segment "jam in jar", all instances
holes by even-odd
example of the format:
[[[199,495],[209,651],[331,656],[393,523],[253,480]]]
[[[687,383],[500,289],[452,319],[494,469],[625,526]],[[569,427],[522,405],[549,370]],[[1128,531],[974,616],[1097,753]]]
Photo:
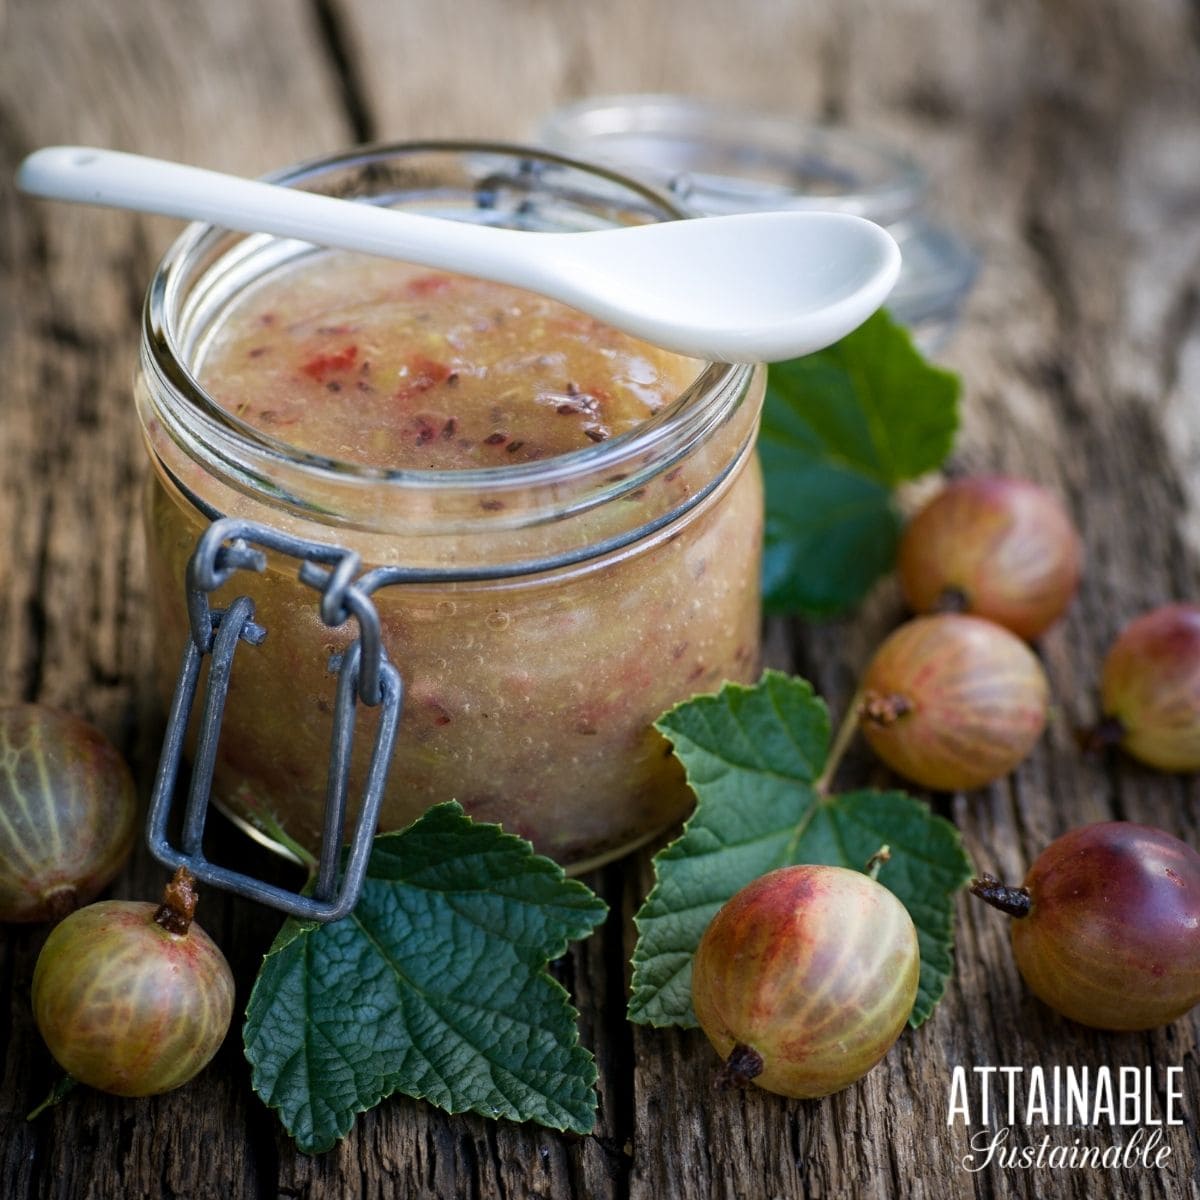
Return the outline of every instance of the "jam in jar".
[[[148,299],[136,399],[153,465],[146,507],[161,677],[169,690],[190,627],[184,601],[187,560],[214,515],[248,518],[305,539],[355,550],[366,569],[404,567],[404,580],[373,592],[387,655],[406,683],[403,711],[380,827],[402,828],[432,804],[454,798],[475,818],[498,822],[575,871],[644,843],[686,813],[692,797],[653,721],[678,701],[758,674],[762,488],[753,446],[763,391],[763,368],[697,362],[651,347],[559,303],[501,285],[267,237],[193,226],[163,260]],[[236,656],[221,732],[213,794],[233,814],[260,826],[266,813],[301,844],[321,840],[335,679],[328,665],[355,638],[354,624],[327,628],[293,560],[271,555],[263,574],[242,574],[212,598],[250,594],[266,640]],[[289,171],[280,178],[294,185],[423,213],[536,230],[581,230],[677,217],[670,203],[650,189],[539,151],[457,144],[370,148]],[[354,779],[364,776],[372,737],[356,736]]]

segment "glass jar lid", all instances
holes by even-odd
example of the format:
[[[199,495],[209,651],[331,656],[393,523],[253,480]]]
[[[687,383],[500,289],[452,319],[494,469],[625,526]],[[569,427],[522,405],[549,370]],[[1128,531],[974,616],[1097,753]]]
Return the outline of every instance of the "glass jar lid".
[[[687,96],[638,94],[589,98],[550,113],[537,134],[548,147],[585,160],[613,166],[671,193],[689,211],[699,216],[758,210],[800,209],[844,211],[868,218],[888,228],[900,246],[903,262],[900,278],[886,306],[928,351],[942,344],[954,325],[978,270],[979,256],[962,238],[923,211],[929,187],[926,173],[910,156],[880,141],[840,129],[807,125],[782,115],[752,111]]]

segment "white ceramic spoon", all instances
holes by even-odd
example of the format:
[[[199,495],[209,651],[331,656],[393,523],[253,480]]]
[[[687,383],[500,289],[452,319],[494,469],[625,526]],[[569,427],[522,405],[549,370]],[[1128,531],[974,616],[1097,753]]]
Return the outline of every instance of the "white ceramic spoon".
[[[397,259],[522,287],[557,299],[654,344],[694,357],[731,362],[775,361],[819,350],[854,329],[882,304],[897,278],[901,256],[892,236],[873,223],[845,213],[761,212],[665,222],[590,232],[550,233],[518,231],[407,213],[129,154],[83,147],[50,147],[31,154],[21,165],[17,179],[21,190],[42,196],[203,221],[244,232],[260,232]]]

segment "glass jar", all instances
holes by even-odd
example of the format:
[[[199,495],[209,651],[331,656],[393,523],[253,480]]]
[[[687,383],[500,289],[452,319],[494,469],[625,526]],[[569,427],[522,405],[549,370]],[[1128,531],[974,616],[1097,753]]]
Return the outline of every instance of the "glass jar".
[[[443,471],[379,469],[296,449],[219,406],[200,383],[198,365],[223,315],[257,281],[326,252],[304,243],[192,225],[168,252],[150,284],[135,397],[152,463],[146,500],[149,561],[162,686],[168,695],[189,633],[184,574],[198,538],[217,515],[247,518],[308,540],[348,548],[360,555],[364,571],[384,567],[403,580],[373,592],[387,654],[406,684],[403,713],[380,825],[402,828],[435,802],[455,799],[475,818],[499,822],[573,870],[582,870],[644,843],[686,813],[691,793],[653,722],[672,705],[729,680],[753,680],[759,661],[762,482],[753,449],[765,381],[762,367],[699,363],[694,381],[660,411],[627,433],[567,454],[519,465]],[[215,606],[248,593],[267,638],[235,657],[217,755],[213,797],[233,815],[259,828],[277,821],[290,837],[311,847],[321,839],[335,678],[328,667],[357,635],[352,623],[331,629],[319,618],[316,593],[298,579],[296,561],[270,554],[265,573],[240,575],[212,596]],[[486,144],[439,143],[372,147],[296,167],[273,177],[292,186],[455,219],[536,230],[580,230],[679,218],[680,209],[648,186],[541,151]],[[351,798],[366,773],[372,738],[368,708],[354,745]]]

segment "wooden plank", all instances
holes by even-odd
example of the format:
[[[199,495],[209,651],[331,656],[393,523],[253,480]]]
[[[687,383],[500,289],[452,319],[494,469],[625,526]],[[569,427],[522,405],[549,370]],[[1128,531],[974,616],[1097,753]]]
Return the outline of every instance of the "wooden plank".
[[[799,5],[783,0],[746,0],[731,20],[729,7],[712,0],[695,2],[614,0],[602,5],[541,3],[531,0],[506,3],[502,9],[419,0],[392,7],[370,0],[342,0],[347,45],[382,138],[467,137],[532,138],[543,118],[558,105],[592,94],[634,92],[681,92],[801,113],[820,112],[825,104],[829,76],[837,70],[832,43],[841,24],[834,4]]]
[[[6,699],[34,698],[71,709],[96,721],[135,763],[145,796],[162,725],[148,677],[153,637],[145,617],[139,498],[145,459],[129,395],[142,293],[175,224],[15,199],[10,179],[19,157],[42,143],[95,142],[254,174],[344,143],[348,135],[325,51],[306,8],[275,3],[267,39],[252,8],[235,3],[147,5],[117,1],[84,4],[26,0],[8,6],[0,55],[0,212],[0,297],[0,358],[7,366],[0,431],[0,539],[5,565],[0,590],[0,693]],[[6,1196],[249,1196],[274,1186],[274,1166],[258,1150],[265,1129],[273,1146],[273,1120],[250,1093],[236,1038],[197,1087],[159,1099],[121,1103],[80,1089],[70,1102],[32,1126],[22,1119],[48,1088],[55,1073],[32,1024],[27,995],[42,930],[11,930],[0,940],[0,980],[6,1002],[0,1022],[0,1190]],[[276,921],[211,894],[204,899],[202,921],[228,951],[240,979],[240,1002]],[[162,888],[163,872],[141,852],[116,893],[149,898]]]
[[[386,136],[527,136],[550,107],[590,92],[684,90],[816,117],[826,114],[897,139],[935,170],[939,205],[980,243],[988,264],[949,357],[968,381],[958,466],[1027,473],[1061,487],[1086,536],[1090,568],[1073,614],[1041,646],[1059,706],[1044,746],[1008,783],[936,804],[958,822],[979,865],[1015,879],[1047,840],[1072,825],[1113,815],[1141,818],[1200,844],[1197,781],[1164,778],[1122,760],[1091,764],[1074,753],[1071,729],[1090,720],[1102,648],[1125,618],[1165,598],[1196,596],[1200,540],[1200,201],[1194,9],[1181,0],[1015,5],[753,0],[736,8],[675,0],[616,0],[599,5],[363,0],[145,5],[22,0],[10,4],[0,58],[0,125],[4,166],[45,141],[94,141],[253,172],[337,146],[364,129]],[[127,1103],[82,1093],[33,1127],[20,1121],[49,1079],[24,998],[41,934],[18,930],[0,940],[0,1174],[6,1195],[583,1196],[1169,1196],[1200,1195],[1195,1102],[1200,1018],[1148,1036],[1111,1038],[1070,1027],[1027,997],[1013,968],[1001,919],[961,903],[957,975],[940,1010],[858,1087],[821,1103],[709,1092],[713,1059],[701,1035],[630,1028],[621,1017],[634,910],[650,881],[645,855],[592,881],[614,908],[607,928],[560,964],[601,1067],[601,1121],[588,1139],[446,1115],[408,1100],[387,1102],[327,1156],[300,1157],[253,1095],[234,1037],[202,1079],[170,1097]],[[11,569],[0,576],[0,696],[33,696],[90,714],[149,776],[159,730],[147,674],[151,635],[139,618],[144,581],[135,505],[142,464],[127,387],[142,289],[169,226],[121,215],[54,209],[14,199],[3,171],[0,231],[0,349],[10,374],[0,415],[0,546]],[[953,1165],[968,1149],[962,1127],[946,1129],[946,1093],[952,1065],[1060,1063],[1188,1065],[1190,1126],[1172,1137],[1174,1173],[962,1172]],[[837,711],[880,634],[901,615],[895,589],[885,585],[853,621],[772,629],[771,658],[808,674]],[[243,1000],[274,919],[210,894],[201,918],[231,955]],[[117,891],[144,896],[162,876],[141,857]],[[860,748],[842,769],[849,785],[884,777]]]
[[[1178,379],[1196,364],[1182,353],[1196,338],[1195,182],[1169,166],[1193,144],[1195,45],[1184,6],[1032,9],[910,3],[882,18],[867,5],[739,6],[737,22],[719,21],[703,5],[629,3],[561,10],[560,52],[572,65],[564,93],[704,88],[705,93],[806,115],[831,114],[906,144],[939,178],[938,203],[980,241],[988,264],[965,327],[949,358],[965,371],[968,387],[960,466],[1019,471],[1062,488],[1085,534],[1093,566],[1073,615],[1042,647],[1060,705],[1045,748],[1010,781],[953,804],[953,812],[979,865],[1016,878],[1045,842],[1072,825],[1112,816],[1136,816],[1197,841],[1196,788],[1120,762],[1108,770],[1077,758],[1071,731],[1094,717],[1092,693],[1103,649],[1122,621],[1156,601],[1195,594],[1196,570],[1181,532],[1196,523],[1180,504],[1197,438]],[[1143,1039],[1114,1039],[1072,1028],[1031,1001],[1016,978],[1001,921],[960,904],[959,973],[939,1014],[858,1088],[819,1104],[794,1105],[758,1094],[714,1099],[706,1089],[711,1065],[701,1036],[636,1030],[633,1195],[972,1195],[979,1184],[952,1165],[969,1151],[962,1129],[945,1129],[946,1084],[954,1064],[1195,1063],[1196,1020]],[[361,45],[391,46],[381,58],[364,54],[363,70],[381,122],[458,135],[480,118],[504,132],[535,126],[554,59],[542,50],[549,13],[537,5],[506,10],[500,53],[485,61],[471,52],[481,33],[460,5],[396,33],[370,20],[371,4],[354,0]],[[835,704],[844,703],[873,646],[900,614],[894,590],[885,587],[856,621],[796,632],[796,660]],[[481,65],[468,81],[429,77],[416,97],[396,74],[377,68],[423,35]],[[1123,1194],[1168,1195],[1200,1178],[1194,1131],[1174,1140],[1175,1174],[1125,1173],[1112,1187]],[[539,64],[538,83],[511,96],[501,88],[517,45]],[[1092,1195],[1099,1181],[1085,1173],[1054,1177],[1049,1195]],[[1124,328],[1125,307],[1166,318],[1160,335],[1143,315],[1138,347]],[[994,1170],[985,1179],[996,1195],[1024,1195],[1022,1176]],[[1164,271],[1157,239],[1174,235],[1185,252]],[[860,754],[843,771],[851,785],[877,774]],[[1165,440],[1159,416],[1168,390],[1176,440]],[[1152,129],[1169,131],[1171,149],[1155,150]],[[1115,278],[1139,290],[1131,296],[1111,286]],[[1141,394],[1129,405],[1134,364]],[[1036,1140],[1018,1125],[1014,1141]],[[1147,159],[1160,178],[1145,182]]]
[[[942,179],[939,202],[982,241],[988,267],[952,359],[968,373],[967,421],[959,457],[962,466],[1020,471],[1060,486],[1075,512],[1101,570],[1093,570],[1073,617],[1042,647],[1061,702],[1045,751],[985,797],[955,802],[954,813],[978,862],[1017,878],[1042,845],[1071,825],[1115,815],[1137,816],[1197,840],[1195,791],[1121,762],[1110,772],[1077,759],[1070,731],[1093,717],[1092,689],[1105,643],[1125,617],[1168,596],[1195,594],[1195,566],[1181,544],[1180,480],[1154,411],[1165,380],[1151,372],[1144,384],[1144,409],[1131,413],[1099,363],[1129,363],[1113,276],[1113,250],[1130,241],[1121,189],[1139,184],[1150,108],[1182,137],[1196,98],[1182,84],[1196,64],[1183,6],[1043,12],[912,3],[880,20],[864,5],[789,8],[793,23],[824,31],[816,38],[779,20],[777,5],[740,5],[736,23],[718,22],[702,6],[618,4],[562,12],[562,42],[582,91],[690,89],[708,65],[707,93],[813,116],[830,113],[908,144]],[[709,1098],[703,1038],[635,1030],[634,1195],[853,1194],[973,1195],[975,1180],[949,1166],[969,1150],[962,1132],[945,1130],[945,1091],[951,1065],[1115,1061],[1112,1040],[1072,1028],[1028,1000],[1014,973],[1001,924],[961,904],[959,976],[941,1012],[859,1088],[818,1105],[792,1105],[756,1094],[728,1101]],[[847,627],[799,631],[798,658],[831,699],[844,703],[879,634],[900,616],[894,593],[884,588],[870,611]],[[430,79],[417,100],[391,72],[371,72],[369,55],[363,67],[383,123],[432,119],[436,132],[463,133],[477,115],[469,86]],[[1138,1046],[1119,1038],[1121,1063],[1184,1062],[1195,1050],[1195,1024],[1184,1022]],[[1156,235],[1164,222],[1189,244],[1196,192],[1174,175],[1175,221],[1162,211],[1171,193],[1141,185],[1140,203],[1157,207],[1141,219]],[[1176,1176],[1124,1175],[1118,1187],[1132,1194],[1163,1195],[1198,1172],[1195,1136],[1176,1143]],[[1195,255],[1150,286],[1169,287],[1153,309],[1177,314],[1177,341],[1197,334],[1183,300],[1196,280]],[[539,7],[507,10],[502,45],[522,44],[536,58],[547,13]],[[433,39],[470,51],[469,17],[458,7]],[[502,50],[477,77],[481,95],[501,95],[500,76],[514,56]],[[1083,1174],[1054,1181],[1054,1195],[1087,1195],[1097,1182]],[[533,128],[531,87],[500,107]],[[987,1177],[997,1195],[1022,1194],[1020,1178],[998,1172]],[[357,2],[363,41],[389,38]],[[1128,480],[1146,474],[1146,460],[1164,468],[1131,495]],[[1132,247],[1117,276],[1145,277]],[[710,37],[719,29],[728,66],[719,70]],[[844,772],[852,784],[872,770],[861,758]],[[1176,349],[1160,350],[1168,374],[1179,374]],[[432,21],[403,33],[410,44]],[[1153,71],[1153,98],[1140,94]],[[541,81],[553,71],[543,53]]]

